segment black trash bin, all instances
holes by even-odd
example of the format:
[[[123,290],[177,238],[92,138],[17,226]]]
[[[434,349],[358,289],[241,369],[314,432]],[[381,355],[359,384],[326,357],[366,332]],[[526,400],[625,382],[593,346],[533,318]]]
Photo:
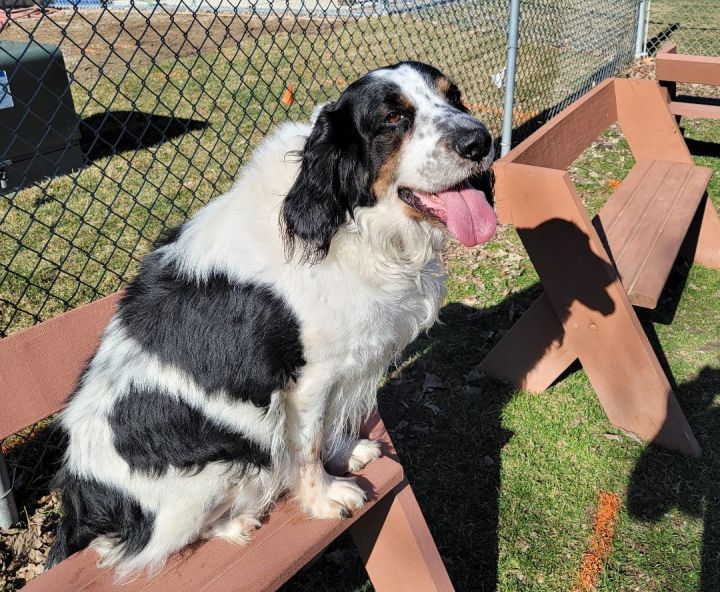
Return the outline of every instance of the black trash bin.
[[[31,184],[37,180],[67,173],[82,166],[83,157],[80,145],[80,133],[62,53],[58,45],[7,41],[0,41],[0,192],[12,191]]]

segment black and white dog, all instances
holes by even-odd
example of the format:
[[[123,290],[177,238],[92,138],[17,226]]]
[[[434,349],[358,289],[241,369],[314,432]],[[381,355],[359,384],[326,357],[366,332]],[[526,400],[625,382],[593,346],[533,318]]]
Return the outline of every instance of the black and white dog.
[[[493,143],[485,127],[466,111],[457,87],[439,71],[421,63],[407,62],[371,72],[348,87],[336,102],[318,108],[309,124],[284,124],[259,147],[235,186],[166,238],[146,257],[59,420],[68,444],[59,477],[64,515],[48,562],[49,566],[91,544],[102,556],[101,564],[115,566],[121,579],[141,570],[157,571],[171,553],[200,537],[221,537],[244,544],[278,496],[287,491],[307,514],[316,518],[346,517],[364,504],[365,494],[352,478],[338,476],[359,469],[380,455],[378,443],[358,438],[359,429],[375,405],[378,380],[406,345],[434,323],[446,291],[440,255],[445,229],[469,246],[489,240],[495,231],[496,217],[484,195],[467,181],[490,168]]]

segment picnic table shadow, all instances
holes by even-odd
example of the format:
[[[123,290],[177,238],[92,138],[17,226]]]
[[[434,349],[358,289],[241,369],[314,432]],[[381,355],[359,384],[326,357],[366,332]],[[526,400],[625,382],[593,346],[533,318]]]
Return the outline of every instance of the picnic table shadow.
[[[702,455],[698,458],[690,458],[654,445],[648,446],[643,452],[632,473],[627,493],[627,509],[632,519],[655,524],[674,508],[689,516],[703,519],[700,584],[698,590],[702,592],[717,592],[720,588],[720,406],[715,404],[715,399],[720,393],[720,354],[717,367],[705,366],[698,373],[695,378],[674,387],[681,400],[691,426],[702,448]],[[720,341],[709,345],[720,351]]]

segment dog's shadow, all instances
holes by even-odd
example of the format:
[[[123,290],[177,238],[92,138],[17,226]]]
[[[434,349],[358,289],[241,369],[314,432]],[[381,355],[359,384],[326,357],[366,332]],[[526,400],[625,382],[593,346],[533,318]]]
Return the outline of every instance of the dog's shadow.
[[[379,391],[379,410],[456,590],[495,590],[497,584],[500,453],[513,434],[502,427],[502,411],[515,389],[511,386],[483,376],[477,369],[479,363],[501,335],[541,292],[537,286],[507,298],[495,307],[480,309],[458,303],[450,303],[441,310],[440,320],[427,335],[423,335],[410,345]],[[282,589],[286,592],[293,590],[345,591],[363,589],[367,575],[349,536],[345,535]]]

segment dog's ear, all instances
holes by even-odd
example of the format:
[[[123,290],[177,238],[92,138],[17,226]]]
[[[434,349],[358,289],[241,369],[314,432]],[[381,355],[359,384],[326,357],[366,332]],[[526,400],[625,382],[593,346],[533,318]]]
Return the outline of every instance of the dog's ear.
[[[363,140],[353,121],[349,106],[336,103],[325,106],[319,113],[303,150],[299,175],[285,199],[282,208],[282,219],[286,249],[289,257],[293,255],[298,238],[302,243],[302,260],[317,263],[327,255],[332,238],[356,207],[371,205],[374,199],[369,186],[369,172],[366,160]]]

